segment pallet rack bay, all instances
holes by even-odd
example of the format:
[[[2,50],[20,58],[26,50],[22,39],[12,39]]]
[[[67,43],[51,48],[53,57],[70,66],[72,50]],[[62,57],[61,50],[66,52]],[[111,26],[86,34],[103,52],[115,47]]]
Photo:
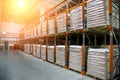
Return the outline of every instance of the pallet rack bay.
[[[120,20],[119,9],[120,11],[119,5],[116,0],[63,0],[63,1],[44,13],[44,14],[37,16],[34,20],[27,23],[27,27],[24,27],[21,31],[19,43],[20,50],[24,50],[26,52],[46,61],[62,66],[67,69],[70,69],[78,71],[83,75],[90,75],[96,77],[100,79],[113,79],[115,75],[119,74],[120,73],[118,65],[119,65],[119,54],[120,49],[118,45],[119,41],[120,41],[118,37],[119,37],[120,31],[119,33],[120,27],[120,23],[119,25]],[[106,45],[110,45],[108,46],[104,48],[103,48],[102,44]]]

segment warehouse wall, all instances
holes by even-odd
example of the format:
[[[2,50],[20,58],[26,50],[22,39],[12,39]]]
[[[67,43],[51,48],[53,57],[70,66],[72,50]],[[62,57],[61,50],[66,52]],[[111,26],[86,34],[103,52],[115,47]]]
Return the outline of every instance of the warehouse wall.
[[[1,32],[4,32],[2,31],[11,33],[15,32],[13,33],[19,33],[21,28],[24,26],[21,24],[16,23],[12,22],[2,22],[1,27]]]
[[[1,35],[0,40],[2,40],[0,41],[0,50],[3,50],[5,45],[4,41],[7,41],[8,42],[8,48],[9,50],[12,50],[14,45],[14,41],[15,41],[19,39],[17,37],[18,34],[16,34],[16,33],[19,33],[21,28],[23,27],[23,25],[12,22],[1,22],[1,26],[0,26],[0,34],[1,34],[1,32],[7,32],[7,34],[4,37],[6,37],[6,38],[3,38],[3,35]],[[14,34],[15,33],[15,34]]]

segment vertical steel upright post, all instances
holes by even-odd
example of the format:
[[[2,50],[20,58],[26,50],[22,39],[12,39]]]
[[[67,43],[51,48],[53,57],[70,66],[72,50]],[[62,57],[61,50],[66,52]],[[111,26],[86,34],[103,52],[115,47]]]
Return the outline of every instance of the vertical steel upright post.
[[[39,38],[40,44],[40,59],[41,57],[41,46],[42,40],[43,39]]]
[[[35,26],[36,28],[35,27],[36,31],[35,35],[36,33],[35,40],[35,53],[37,58],[37,42],[38,44],[37,39],[37,25],[35,21]]]
[[[30,55],[31,53],[31,24],[30,26]]]
[[[109,72],[110,80],[112,80],[113,76],[112,73],[113,75],[113,35],[112,30],[113,32],[112,21],[112,0],[109,0],[108,3],[108,9],[109,17],[110,25],[109,23],[110,36],[110,43],[109,52],[110,50],[109,55]]]
[[[30,52],[31,52],[31,55],[32,55],[32,26],[31,26],[31,38],[30,38],[30,47],[31,49],[30,50],[31,50]],[[32,24],[31,24],[32,25]]]
[[[56,38],[57,28],[56,21],[57,11],[55,9],[55,17],[54,28],[55,32],[54,33],[54,64],[56,64]]]
[[[82,69],[81,73],[84,77],[86,75],[85,66],[85,33],[83,31],[83,34],[82,38],[83,36],[82,48]]]
[[[37,56],[38,53],[37,54],[38,51],[37,44],[38,46],[38,19],[36,19],[36,55],[38,58],[38,54]]]
[[[54,64],[56,64],[56,33],[54,36]]]
[[[48,35],[47,37],[48,33],[48,18],[46,24],[47,24],[46,27],[46,33],[47,31],[46,40],[46,61],[48,61]]]
[[[33,37],[33,22],[32,24],[32,37],[31,42],[32,46],[31,44],[32,48],[32,56],[33,54],[33,46],[34,42]]]
[[[82,32],[83,36],[81,37],[83,37],[82,46],[82,69],[81,73],[84,77],[86,74],[86,69],[87,65],[86,67],[86,60],[87,62],[86,58],[87,60],[86,55],[85,42],[85,29],[87,28],[86,21],[86,0],[83,0],[82,3],[82,16],[83,24],[83,28]]]
[[[79,34],[77,37],[77,43],[79,46]]]
[[[106,38],[106,34],[104,37],[104,43],[106,46],[107,42],[106,44],[107,39]]]
[[[119,8],[119,60],[120,60],[120,0],[118,4],[119,4],[118,6]],[[120,73],[120,61],[119,62],[119,75]]]
[[[68,0],[66,0],[66,30],[65,37],[66,35],[65,48],[65,68],[68,69],[69,67],[69,48],[68,41],[69,43],[68,38]]]
[[[97,46],[97,42],[96,35],[95,33],[94,40],[95,48]]]
[[[42,36],[41,38],[42,34],[42,25],[40,21],[40,30],[41,34],[40,39],[40,58],[42,58],[41,45],[42,47]]]

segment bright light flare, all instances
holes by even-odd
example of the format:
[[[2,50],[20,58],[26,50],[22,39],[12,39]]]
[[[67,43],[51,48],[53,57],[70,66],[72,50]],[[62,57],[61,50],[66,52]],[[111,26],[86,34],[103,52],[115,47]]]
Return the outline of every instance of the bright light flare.
[[[8,10],[7,10],[9,14],[13,15],[14,16],[18,16],[18,15],[22,16],[26,16],[28,13],[29,15],[28,11],[32,10],[33,6],[32,8],[33,4],[34,3],[30,0],[7,0],[11,2],[9,2]],[[6,3],[6,7],[8,5],[7,1]]]
[[[19,0],[17,3],[18,8],[24,8],[25,6],[25,4],[23,0]]]
[[[7,32],[2,32],[3,35],[7,34],[5,33]]]

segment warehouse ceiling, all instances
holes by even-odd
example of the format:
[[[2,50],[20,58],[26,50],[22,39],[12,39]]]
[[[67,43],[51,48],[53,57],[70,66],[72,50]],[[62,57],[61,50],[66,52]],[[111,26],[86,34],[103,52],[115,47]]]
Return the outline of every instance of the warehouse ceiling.
[[[41,5],[42,7],[40,8],[45,8],[45,5],[49,5],[49,7],[53,6],[52,7],[58,3],[64,0],[1,0],[2,2],[2,21],[12,22],[24,24],[26,20],[28,17],[29,16],[32,14],[36,6],[41,3]]]
[[[30,14],[39,2],[41,0],[2,0],[2,19],[3,21],[12,22],[24,24],[25,22],[26,17]]]
[[[41,3],[40,9],[42,13],[43,12],[44,14],[45,11],[53,7],[59,3],[65,0],[1,0],[2,2],[2,19],[3,21],[12,22],[20,23],[24,24],[26,19],[27,18],[28,18],[37,5]],[[118,0],[114,0],[112,1],[119,2],[119,0]],[[74,0],[72,1],[76,1],[78,0]],[[73,0],[69,0],[71,1]]]

